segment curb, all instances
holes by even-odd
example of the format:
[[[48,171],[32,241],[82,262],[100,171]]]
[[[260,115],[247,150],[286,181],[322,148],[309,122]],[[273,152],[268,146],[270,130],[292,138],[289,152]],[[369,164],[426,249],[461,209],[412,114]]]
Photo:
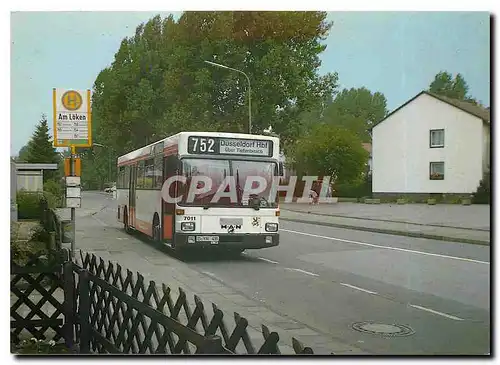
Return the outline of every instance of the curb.
[[[488,246],[490,245],[490,242],[486,241],[472,239],[451,237],[445,236],[422,233],[384,229],[374,228],[368,227],[347,225],[343,224],[320,222],[314,222],[306,220],[297,219],[289,218],[284,218],[280,217],[280,220],[301,223],[347,229],[360,231],[364,231],[378,233],[387,234],[410,237],[419,238],[438,240],[449,242],[456,242]]]
[[[325,213],[300,210],[293,209],[281,208],[281,210],[295,212],[295,213],[310,214],[314,215],[334,217],[350,219],[365,220],[383,222],[403,224],[408,224],[420,226],[426,226],[442,228],[446,228],[466,230],[485,232],[490,232],[490,230],[473,228],[467,227],[460,227],[444,225],[434,224],[427,224],[412,222],[376,218],[366,217],[357,217],[349,216],[338,214],[329,214]]]

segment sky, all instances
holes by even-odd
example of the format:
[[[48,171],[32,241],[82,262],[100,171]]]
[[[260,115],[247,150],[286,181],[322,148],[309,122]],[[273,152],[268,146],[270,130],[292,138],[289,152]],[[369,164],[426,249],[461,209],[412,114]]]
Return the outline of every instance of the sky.
[[[326,41],[327,48],[321,56],[322,63],[319,73],[338,72],[341,88],[365,87],[373,92],[378,91],[384,94],[388,102],[388,109],[393,110],[427,87],[438,72],[445,70],[453,74],[461,73],[468,84],[470,94],[484,104],[490,105],[490,14],[483,12],[448,12],[444,13],[408,12],[332,12],[327,16],[334,24]],[[43,112],[47,115],[50,123],[52,116],[52,88],[91,89],[94,81],[101,70],[111,64],[122,39],[133,35],[137,26],[157,14],[165,18],[170,12],[12,12],[11,20],[11,155],[17,155],[20,148],[28,142]],[[180,13],[173,13],[177,18]]]

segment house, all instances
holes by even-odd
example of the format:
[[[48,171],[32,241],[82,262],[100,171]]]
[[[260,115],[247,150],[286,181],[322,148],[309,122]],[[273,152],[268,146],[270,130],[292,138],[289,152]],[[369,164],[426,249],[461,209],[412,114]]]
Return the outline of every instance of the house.
[[[475,192],[484,173],[489,169],[490,155],[490,113],[488,109],[466,102],[448,98],[423,91],[392,112],[372,128],[372,187],[374,196],[417,195],[427,196],[432,193],[467,195]]]

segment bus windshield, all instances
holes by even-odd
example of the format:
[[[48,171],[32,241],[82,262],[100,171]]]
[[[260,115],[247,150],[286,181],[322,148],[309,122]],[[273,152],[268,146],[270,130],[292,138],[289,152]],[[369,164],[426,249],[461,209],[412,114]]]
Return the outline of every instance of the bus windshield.
[[[182,160],[182,173],[187,179],[186,184],[182,190],[182,198],[181,205],[208,206],[238,206],[240,207],[255,204],[262,208],[273,208],[277,207],[277,199],[270,201],[270,195],[274,176],[276,175],[277,170],[277,166],[276,162],[266,161],[225,160],[215,159],[205,159],[187,158]],[[188,202],[188,189],[194,176],[205,176],[210,178],[212,182],[211,189],[207,192],[195,196],[192,202]],[[232,201],[227,195],[213,202],[211,201],[221,185],[228,176],[233,176],[236,190],[236,201]],[[253,177],[258,176],[262,178],[266,181],[266,186],[264,190],[257,194],[253,194],[248,197],[243,192],[248,177]],[[258,183],[254,182],[254,185],[249,188],[257,188]],[[225,193],[230,192],[230,185],[226,188]],[[203,183],[197,187],[201,188]]]

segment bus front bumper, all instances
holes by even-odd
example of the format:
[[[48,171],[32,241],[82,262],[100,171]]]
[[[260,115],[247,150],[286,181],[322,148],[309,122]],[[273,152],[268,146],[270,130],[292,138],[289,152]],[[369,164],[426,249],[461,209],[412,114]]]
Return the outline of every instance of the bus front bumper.
[[[208,234],[194,233],[190,234],[186,233],[176,233],[175,242],[175,246],[179,248],[184,247],[188,248],[207,247],[231,249],[257,249],[279,246],[279,233],[247,234]]]

